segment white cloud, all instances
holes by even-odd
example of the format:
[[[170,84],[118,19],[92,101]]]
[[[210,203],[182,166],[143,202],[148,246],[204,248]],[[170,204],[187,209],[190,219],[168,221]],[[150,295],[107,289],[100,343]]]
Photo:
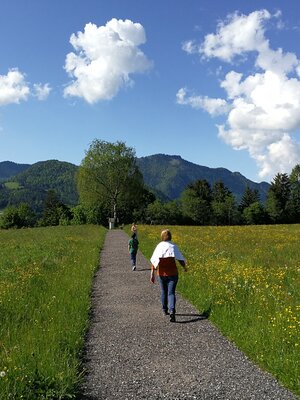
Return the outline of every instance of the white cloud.
[[[35,96],[39,99],[37,100],[43,101],[47,99],[49,95],[51,90],[52,90],[48,83],[43,85],[39,83],[40,84],[35,84],[33,85],[34,87]]]
[[[198,109],[203,109],[212,115],[219,115],[228,112],[229,108],[227,103],[224,99],[216,98],[209,98],[206,96],[187,96],[187,90],[184,88],[180,88],[176,95],[176,100],[178,104],[183,105],[189,105],[193,108]]]
[[[230,71],[220,83],[220,87],[226,91],[226,98],[222,100],[227,104],[227,119],[223,125],[218,126],[219,137],[235,149],[246,149],[259,166],[259,174],[261,178],[272,178],[277,172],[290,172],[294,165],[300,162],[300,145],[293,139],[293,132],[300,128],[300,80],[296,77],[300,75],[300,63],[295,53],[286,53],[280,48],[276,50],[271,49],[269,42],[265,37],[265,24],[268,19],[281,17],[279,10],[273,17],[265,10],[252,12],[249,16],[234,14],[229,16],[227,20],[218,25],[216,34],[210,34],[205,36],[203,43],[199,46],[200,54],[206,58],[214,57],[232,63],[237,56],[246,57],[249,51],[257,55],[253,67],[255,73],[244,76],[242,72]],[[209,99],[203,96],[186,97],[186,92],[177,92],[177,101],[181,104],[188,104],[194,108],[193,99]],[[211,110],[201,100],[197,104],[211,114]],[[217,99],[220,105],[222,99]],[[182,102],[178,101],[178,95]]]
[[[271,50],[271,49],[267,47],[262,49],[264,51],[260,51],[257,58],[256,63],[257,66],[264,70],[269,70],[275,72],[279,74],[283,74],[293,72],[299,65],[299,61],[296,56],[296,55],[292,53],[288,53],[284,54],[281,48],[275,51]]]
[[[8,71],[7,75],[0,75],[0,106],[16,103],[14,104],[18,104],[22,101],[27,101],[30,95],[36,96],[40,100],[45,100],[49,94],[51,89],[48,84],[43,85],[41,84],[33,84],[33,90],[30,84],[26,80],[26,75],[18,70],[17,68],[13,68]]]
[[[72,52],[67,55],[64,68],[74,80],[66,87],[64,92],[65,96],[74,96],[81,97],[89,103],[94,103],[100,100],[108,100],[113,98],[123,86],[132,84],[133,82],[130,77],[131,74],[144,72],[150,68],[152,64],[138,47],[146,42],[145,32],[142,25],[128,20],[122,20],[112,19],[104,26],[97,27],[95,24],[89,23],[85,25],[84,32],[79,32],[71,35],[70,42],[77,53]]]
[[[27,100],[30,93],[30,89],[25,79],[25,75],[18,71],[18,69],[12,69],[5,75],[0,75],[0,106],[9,104],[14,103],[18,103],[23,100]]]
[[[266,154],[258,157],[257,160],[261,168],[260,175],[261,177],[273,175],[274,173],[274,164],[277,165],[277,171],[291,171],[294,166],[299,163],[300,145],[293,140],[289,135],[285,133],[277,142],[275,141],[270,144],[267,148]]]
[[[216,57],[228,62],[231,62],[235,56],[251,51],[257,51],[262,47],[266,46],[267,42],[264,36],[263,22],[271,17],[270,13],[266,10],[252,12],[249,16],[234,14],[228,16],[227,23],[222,22],[218,24],[217,34],[206,34],[204,41],[200,47],[200,52],[206,57]]]
[[[198,52],[199,50],[198,46],[194,43],[196,42],[192,40],[188,41],[187,41],[182,44],[182,49],[188,53],[188,54],[192,54]]]

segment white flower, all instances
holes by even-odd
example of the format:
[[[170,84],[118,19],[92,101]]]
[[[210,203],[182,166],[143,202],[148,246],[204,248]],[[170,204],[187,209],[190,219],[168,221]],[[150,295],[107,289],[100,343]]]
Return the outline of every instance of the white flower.
[[[6,374],[6,372],[4,371],[0,371],[0,377],[3,378]]]

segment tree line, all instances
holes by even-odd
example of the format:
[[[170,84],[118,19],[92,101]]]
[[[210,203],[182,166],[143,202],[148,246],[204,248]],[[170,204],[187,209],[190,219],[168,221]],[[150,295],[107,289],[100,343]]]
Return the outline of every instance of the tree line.
[[[296,165],[290,175],[283,173],[278,173],[272,181],[264,203],[261,201],[258,190],[246,186],[245,190],[240,202],[238,202],[232,192],[220,181],[216,182],[211,186],[207,180],[198,180],[188,185],[182,193],[180,200],[164,203],[157,200],[153,203],[148,205],[145,215],[145,222],[149,223],[203,225],[238,225],[298,223],[300,222],[300,165]]]
[[[261,201],[258,191],[247,186],[239,203],[235,197],[222,181],[215,182],[212,186],[204,179],[193,182],[186,187],[178,200],[163,202],[155,198],[154,194],[144,184],[143,177],[136,164],[136,158],[134,149],[126,146],[124,142],[111,143],[96,139],[91,144],[78,170],[76,178],[79,197],[79,204],[73,207],[66,206],[54,190],[49,190],[43,205],[43,211],[41,215],[36,215],[29,205],[25,203],[9,206],[4,210],[0,218],[0,227],[5,229],[12,228],[74,224],[95,224],[108,225],[108,218],[113,218],[116,223],[125,224],[135,221],[148,224],[221,225],[284,223],[300,223],[300,165],[295,166],[290,175],[283,173],[278,173],[271,183],[265,203]]]

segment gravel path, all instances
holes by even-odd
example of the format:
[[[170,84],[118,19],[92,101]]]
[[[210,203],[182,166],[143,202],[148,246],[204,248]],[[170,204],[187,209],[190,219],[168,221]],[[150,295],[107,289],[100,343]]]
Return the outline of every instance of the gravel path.
[[[158,283],[154,285],[150,284],[149,263],[139,251],[138,255],[137,270],[132,273],[127,248],[128,236],[121,230],[108,231],[100,261],[101,266],[95,278],[93,296],[93,310],[90,330],[87,338],[85,362],[87,373],[79,400],[122,399],[146,399],[153,400],[157,399],[242,400],[295,400],[299,398],[282,388],[273,377],[257,368],[232,344],[226,340],[210,322],[199,314],[197,310],[177,295],[177,323],[170,323],[168,317],[163,316],[160,308],[159,287]]]

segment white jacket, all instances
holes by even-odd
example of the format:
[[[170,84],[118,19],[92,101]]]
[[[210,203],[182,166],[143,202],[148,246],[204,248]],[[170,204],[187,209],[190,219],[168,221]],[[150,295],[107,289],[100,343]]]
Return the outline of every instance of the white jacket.
[[[156,247],[150,260],[152,264],[155,268],[156,269],[159,263],[160,259],[160,258],[164,258],[173,257],[177,260],[179,260],[186,261],[176,244],[173,243],[168,241],[161,241]]]

